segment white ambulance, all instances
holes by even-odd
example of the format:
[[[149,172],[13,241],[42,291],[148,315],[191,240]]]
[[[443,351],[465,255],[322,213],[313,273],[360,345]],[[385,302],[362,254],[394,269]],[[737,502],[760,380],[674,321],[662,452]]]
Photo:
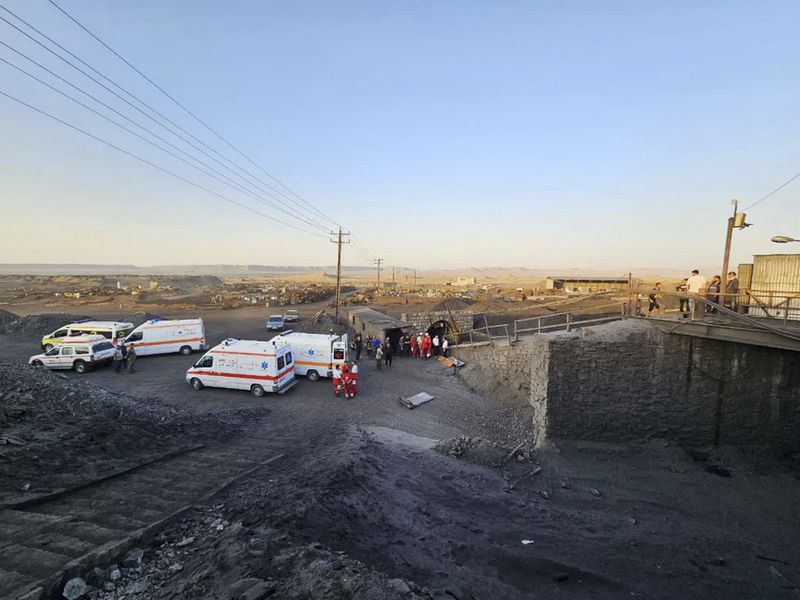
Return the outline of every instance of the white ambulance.
[[[69,338],[77,336],[100,335],[116,344],[120,340],[126,337],[134,328],[133,324],[128,322],[94,321],[89,320],[66,325],[51,333],[43,337],[41,343],[43,350],[48,351],[57,344],[70,343]]]
[[[125,339],[126,344],[134,344],[137,356],[143,356],[178,352],[184,355],[188,355],[195,351],[207,350],[203,321],[199,318],[194,319],[170,320],[152,319],[135,328]]]
[[[255,397],[261,397],[267,392],[285,393],[296,384],[292,347],[280,339],[265,341],[241,340],[231,338],[224,341],[210,350],[187,371],[186,380],[196,390],[200,390],[204,387],[215,387],[250,390]]]
[[[303,375],[312,381],[316,381],[321,377],[331,378],[334,364],[341,364],[347,360],[348,344],[348,335],[344,334],[340,336],[332,334],[318,334],[287,331],[272,339],[281,339],[290,344],[294,350],[295,370],[296,375]]]

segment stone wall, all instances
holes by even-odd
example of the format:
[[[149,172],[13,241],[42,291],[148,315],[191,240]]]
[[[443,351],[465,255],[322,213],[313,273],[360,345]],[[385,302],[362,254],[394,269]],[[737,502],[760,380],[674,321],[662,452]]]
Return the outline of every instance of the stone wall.
[[[662,437],[693,445],[722,444],[749,446],[797,447],[800,430],[800,353],[664,333],[642,321],[629,320],[571,332],[536,335],[512,346],[487,345],[455,349],[454,355],[468,363],[462,370],[463,379],[472,387],[484,393],[501,394],[511,403],[530,402],[535,409],[535,428],[539,444],[552,437],[604,441],[623,441],[653,437]]]
[[[448,311],[427,311],[429,312],[409,313],[402,313],[401,319],[413,325],[415,329],[425,331],[436,322],[443,321],[449,322],[452,314],[452,318],[457,325],[460,331],[468,331],[473,329],[474,313],[470,311],[453,311],[449,314]]]
[[[510,345],[493,345],[487,344],[472,346],[457,346],[451,354],[467,363],[459,371],[459,375],[471,388],[486,394],[491,394],[509,405],[529,404],[531,395],[532,369],[545,367],[544,363],[536,358],[547,346],[544,340],[532,337],[527,342]]]
[[[546,369],[532,373],[532,405],[545,415],[540,423],[539,439],[558,437],[616,441],[650,437],[662,437],[690,444],[725,444],[748,446],[792,444],[800,430],[800,353],[664,333],[640,321],[628,321],[587,330],[585,334],[550,335]]]

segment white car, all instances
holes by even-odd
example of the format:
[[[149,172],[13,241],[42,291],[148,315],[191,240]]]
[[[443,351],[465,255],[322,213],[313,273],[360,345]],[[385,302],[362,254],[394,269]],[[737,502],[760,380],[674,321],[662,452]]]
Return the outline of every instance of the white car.
[[[35,367],[45,367],[51,369],[70,369],[81,374],[97,366],[108,364],[113,360],[115,353],[115,346],[105,338],[100,340],[88,340],[82,343],[73,341],[69,344],[57,345],[46,352],[30,357],[29,364]]]
[[[284,322],[288,323],[289,322],[297,322],[301,319],[298,311],[293,309],[288,309],[283,316]]]
[[[271,315],[268,319],[266,325],[266,330],[284,330],[284,319],[282,315]]]

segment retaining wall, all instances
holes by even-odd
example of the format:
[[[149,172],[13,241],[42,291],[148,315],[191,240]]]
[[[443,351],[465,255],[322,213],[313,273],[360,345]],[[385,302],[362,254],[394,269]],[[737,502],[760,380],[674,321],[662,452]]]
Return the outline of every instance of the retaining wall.
[[[800,431],[800,353],[664,333],[642,321],[630,320],[572,332],[538,335],[511,347],[484,346],[456,351],[458,358],[478,364],[466,381],[481,391],[495,389],[516,401],[528,401],[535,409],[535,427],[539,444],[552,437],[605,441],[622,441],[652,437],[662,437],[693,445],[721,444],[796,448]],[[528,362],[529,383],[525,386],[514,373],[525,374],[521,362]]]

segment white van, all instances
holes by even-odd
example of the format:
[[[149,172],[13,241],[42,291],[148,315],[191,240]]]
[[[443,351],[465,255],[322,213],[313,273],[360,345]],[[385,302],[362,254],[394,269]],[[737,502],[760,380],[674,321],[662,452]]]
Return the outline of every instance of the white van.
[[[347,360],[348,344],[348,338],[347,334],[340,336],[332,334],[318,334],[287,331],[272,339],[281,339],[292,346],[294,352],[295,368],[296,375],[303,375],[312,381],[316,381],[321,377],[332,377],[332,370],[335,363],[340,365]]]
[[[122,340],[129,335],[134,328],[133,324],[128,322],[94,321],[85,321],[66,325],[51,333],[43,337],[41,343],[43,350],[48,351],[57,344],[64,343],[68,338],[76,336],[95,335],[101,335],[106,339],[110,340],[115,343]]]
[[[125,339],[125,344],[134,343],[137,356],[143,356],[178,352],[186,356],[193,352],[207,349],[203,321],[199,317],[194,319],[170,320],[152,319],[135,328]]]
[[[249,390],[255,397],[261,397],[267,392],[284,393],[296,384],[292,347],[281,340],[260,341],[228,339],[211,349],[186,372],[186,380],[196,390],[200,390],[204,387],[214,387]]]
[[[94,367],[112,362],[116,350],[112,342],[101,336],[77,336],[68,343],[56,345],[44,353],[30,357],[29,364],[38,367],[46,367],[52,369],[71,369],[81,374]]]

